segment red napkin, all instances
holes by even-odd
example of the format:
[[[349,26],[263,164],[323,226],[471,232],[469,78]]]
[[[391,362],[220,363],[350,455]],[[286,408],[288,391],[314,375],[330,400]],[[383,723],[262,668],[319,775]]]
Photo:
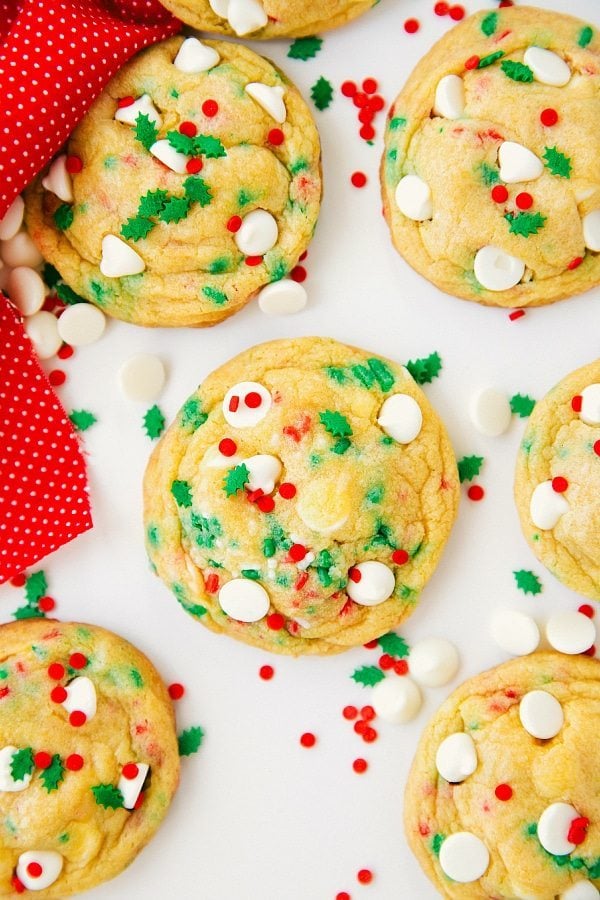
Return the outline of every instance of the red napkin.
[[[154,0],[0,0],[0,220],[14,199],[55,154],[113,74],[139,49],[177,32],[182,25]],[[0,294],[0,584],[92,526],[84,459],[74,429],[39,364],[19,316],[6,297]]]

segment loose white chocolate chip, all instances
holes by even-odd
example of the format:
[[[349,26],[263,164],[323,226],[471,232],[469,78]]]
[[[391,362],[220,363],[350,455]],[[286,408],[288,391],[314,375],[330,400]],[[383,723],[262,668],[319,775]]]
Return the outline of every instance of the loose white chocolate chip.
[[[44,282],[36,270],[25,266],[20,266],[10,270],[6,287],[9,297],[24,316],[30,316],[39,311],[44,303],[46,292]]]

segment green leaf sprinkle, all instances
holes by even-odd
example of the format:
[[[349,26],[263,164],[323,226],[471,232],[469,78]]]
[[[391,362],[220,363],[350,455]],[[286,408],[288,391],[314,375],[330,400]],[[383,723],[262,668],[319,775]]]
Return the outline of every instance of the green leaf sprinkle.
[[[470,481],[474,478],[479,475],[482,466],[485,458],[472,455],[463,457],[462,459],[458,461],[458,470],[460,482]]]
[[[203,207],[211,203],[212,197],[210,189],[204,180],[198,177],[190,176],[183,182],[183,186],[187,199],[191,202],[197,202]]]
[[[527,395],[522,395],[518,393],[510,397],[510,407],[512,412],[522,418],[525,418],[531,415],[536,401]]]
[[[165,418],[158,405],[154,405],[148,409],[143,418],[143,426],[148,436],[153,440],[159,438],[165,427]]]
[[[509,232],[526,238],[532,235],[536,235],[543,226],[547,218],[538,212],[534,213],[521,212],[517,214],[509,213],[504,216],[509,225]]]
[[[65,768],[63,763],[59,754],[53,754],[51,765],[46,769],[40,771],[40,778],[44,787],[48,793],[58,789],[59,784],[63,781]]]
[[[63,230],[63,231],[69,228],[73,223],[74,215],[72,208],[67,204],[63,202],[56,210],[53,215],[53,219],[58,229]]]
[[[93,793],[97,804],[107,809],[118,809],[124,807],[124,798],[122,792],[115,786],[111,784],[100,784],[90,787]]]
[[[335,437],[344,437],[353,435],[351,426],[346,417],[337,411],[325,410],[319,414],[320,421],[328,432]]]
[[[498,22],[498,12],[491,12],[483,18],[480,25],[481,31],[488,37],[492,35],[496,30]]]
[[[540,579],[531,570],[518,570],[513,572],[518,589],[527,594],[537,595],[543,590]]]
[[[363,686],[374,686],[385,678],[383,671],[376,666],[363,666],[358,668],[352,673],[351,677],[355,682]]]
[[[301,60],[305,61],[311,58],[314,58],[321,48],[323,42],[321,38],[314,36],[307,36],[309,37],[296,38],[289,47],[287,54],[288,58]]]
[[[530,83],[534,81],[534,74],[530,67],[518,61],[512,60],[506,60],[501,63],[501,69],[508,78],[517,82]]]
[[[73,410],[69,415],[70,420],[77,431],[85,431],[87,430],[98,421],[95,415],[89,411],[83,409],[79,410]]]
[[[546,146],[543,156],[545,161],[545,165],[554,176],[570,179],[571,175],[571,159],[555,147],[551,148]]]
[[[243,463],[228,470],[223,482],[223,486],[227,497],[233,496],[239,491],[243,490],[245,486],[248,482],[250,477],[249,471],[246,465]]]
[[[378,644],[386,654],[395,658],[401,659],[409,656],[409,646],[403,637],[393,632],[391,632],[378,637]]]
[[[155,223],[149,219],[141,216],[136,216],[127,220],[123,225],[120,232],[122,236],[128,240],[137,241],[146,237],[151,230],[155,227]]]
[[[427,383],[431,383],[439,374],[442,368],[442,362],[441,358],[437,352],[434,352],[427,357],[413,360],[406,363],[406,367],[416,382],[420,385]]]
[[[188,482],[183,480],[173,480],[171,487],[171,492],[176,501],[177,505],[184,508],[189,508],[192,504],[192,499],[191,488]]]
[[[178,222],[187,217],[189,211],[190,203],[188,199],[184,197],[179,197],[171,196],[166,202],[163,209],[158,215],[159,219],[165,223]]]
[[[204,732],[200,726],[194,726],[183,731],[178,737],[178,747],[180,756],[189,756],[197,752],[203,742]]]
[[[156,142],[158,134],[158,130],[154,122],[150,120],[147,114],[139,113],[136,119],[134,127],[135,137],[149,152],[151,146]]]
[[[477,69],[482,69],[487,67],[491,65],[500,59],[505,55],[504,51],[500,50],[485,56],[480,59],[477,65]]]
[[[330,106],[333,96],[334,90],[330,82],[325,78],[321,76],[313,85],[310,92],[313,101],[318,110],[322,111]]]
[[[12,778],[16,781],[21,781],[26,776],[32,774],[35,766],[32,747],[27,747],[16,751],[11,758],[10,769]]]

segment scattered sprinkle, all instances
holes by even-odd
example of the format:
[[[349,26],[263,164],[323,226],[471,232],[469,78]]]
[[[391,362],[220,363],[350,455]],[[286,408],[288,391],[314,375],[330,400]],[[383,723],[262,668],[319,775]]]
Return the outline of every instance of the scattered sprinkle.
[[[317,109],[322,111],[329,107],[332,101],[334,92],[332,84],[325,78],[322,75],[313,85],[310,91],[311,97]]]
[[[526,418],[530,416],[535,406],[535,400],[528,396],[517,393],[510,398],[510,406],[512,413],[522,418]]]
[[[460,482],[470,481],[478,475],[479,475],[485,458],[472,455],[473,456],[466,456],[458,461],[458,470]]]
[[[296,59],[305,61],[315,57],[320,50],[323,42],[321,38],[314,36],[297,38],[293,41],[288,50],[287,56],[292,59]]]
[[[527,594],[538,595],[542,590],[542,585],[540,579],[531,570],[518,570],[513,572],[514,577],[517,585],[517,588]]]

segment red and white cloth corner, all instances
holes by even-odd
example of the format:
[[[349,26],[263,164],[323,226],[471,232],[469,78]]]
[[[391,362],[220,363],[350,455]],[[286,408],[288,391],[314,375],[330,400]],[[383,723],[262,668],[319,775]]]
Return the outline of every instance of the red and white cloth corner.
[[[0,123],[0,220],[17,196],[58,151],[110,78],[129,58],[144,47],[178,32],[182,25],[155,0],[0,0]],[[0,294],[0,584],[90,528],[92,524],[85,463],[75,430],[39,364],[19,314],[4,295]]]

